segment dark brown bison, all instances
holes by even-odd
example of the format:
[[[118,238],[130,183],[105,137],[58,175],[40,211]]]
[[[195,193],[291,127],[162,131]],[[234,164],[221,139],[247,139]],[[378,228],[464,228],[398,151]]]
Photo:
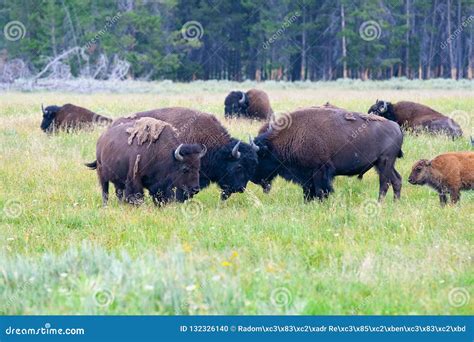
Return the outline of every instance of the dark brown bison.
[[[254,142],[258,148],[259,162],[252,181],[268,191],[274,178],[279,175],[302,186],[306,201],[316,198],[323,199],[333,190],[332,185],[333,177],[341,175],[349,176],[362,174],[375,166],[379,176],[380,185],[379,200],[384,198],[391,183],[396,198],[400,198],[401,184],[401,177],[394,167],[396,158],[403,155],[401,150],[403,135],[398,125],[388,120],[374,116],[350,112],[328,108],[305,108],[286,115],[265,125]]]
[[[381,101],[377,100],[375,104],[370,107],[367,113],[374,113],[396,122],[402,127],[416,131],[425,130],[429,132],[440,134],[445,134],[454,138],[462,137],[463,132],[459,125],[453,120],[427,106],[413,102],[405,101],[398,102],[394,104],[386,101]]]
[[[43,108],[42,105],[43,119],[41,125],[41,129],[46,132],[51,132],[60,129],[68,131],[88,127],[93,123],[106,124],[111,124],[112,119],[97,114],[87,109],[70,104],[66,104],[60,107],[54,105]]]
[[[423,159],[416,162],[413,166],[412,171],[409,177],[409,182],[414,185],[429,185],[438,192],[442,207],[447,203],[447,194],[449,193],[453,204],[458,202],[460,198],[460,190],[474,190],[474,152],[452,152],[439,155],[432,160]]]
[[[265,92],[257,89],[251,89],[245,93],[241,91],[233,91],[229,93],[225,100],[225,116],[226,118],[235,116],[260,120],[268,120],[272,113],[273,113],[268,96]]]
[[[97,143],[96,154],[96,161],[85,165],[92,169],[97,169],[98,176],[102,191],[103,204],[107,205],[109,181],[114,184],[118,198],[133,204],[140,204],[142,201],[144,189],[148,189],[151,196],[156,204],[166,203],[174,198],[178,201],[183,201],[199,191],[199,174],[201,159],[206,153],[206,146],[195,144],[181,144],[175,129],[167,123],[151,118],[143,118],[138,120],[124,123],[110,128],[101,135]]]
[[[204,144],[207,148],[207,155],[201,160],[200,183],[201,190],[211,183],[217,183],[222,190],[221,198],[225,200],[233,193],[244,191],[247,184],[254,172],[258,161],[256,151],[252,146],[231,137],[227,131],[213,115],[186,108],[173,107],[138,113],[126,118],[121,118],[115,121],[112,126],[119,125],[124,122],[144,117],[150,117],[168,122],[177,129],[180,140],[186,143],[195,143]]]

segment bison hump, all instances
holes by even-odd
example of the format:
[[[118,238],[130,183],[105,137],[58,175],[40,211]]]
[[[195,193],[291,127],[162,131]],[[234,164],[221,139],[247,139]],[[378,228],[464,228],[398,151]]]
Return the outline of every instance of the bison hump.
[[[158,140],[165,127],[170,126],[174,131],[174,128],[169,124],[163,121],[148,117],[144,117],[134,121],[133,126],[127,129],[126,132],[130,135],[128,139],[128,144],[132,145],[135,138],[139,146],[147,142],[150,144]]]

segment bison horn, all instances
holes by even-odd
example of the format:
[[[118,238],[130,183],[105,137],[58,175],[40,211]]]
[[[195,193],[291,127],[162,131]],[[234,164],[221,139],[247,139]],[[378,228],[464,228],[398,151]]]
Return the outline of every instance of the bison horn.
[[[232,155],[235,159],[239,159],[241,155],[241,154],[238,150],[239,146],[241,142],[240,139],[233,148],[232,151]]]
[[[242,92],[242,96],[240,100],[239,99],[239,104],[244,104],[246,99],[246,96],[244,92]]]
[[[43,104],[41,105],[42,113],[45,114],[45,110],[44,109]]]
[[[260,148],[258,148],[260,147],[256,145],[251,135],[249,135],[249,143],[254,151],[257,152],[258,152]]]
[[[383,101],[383,107],[384,105],[383,109],[384,114],[387,110],[387,102],[385,101]]]
[[[182,149],[183,144],[180,144],[176,150],[175,149],[174,155],[175,159],[179,161],[183,161],[184,159],[182,155],[180,153],[181,147]]]
[[[202,158],[207,152],[207,147],[203,144],[201,144],[202,148],[201,152],[199,154],[199,158]]]

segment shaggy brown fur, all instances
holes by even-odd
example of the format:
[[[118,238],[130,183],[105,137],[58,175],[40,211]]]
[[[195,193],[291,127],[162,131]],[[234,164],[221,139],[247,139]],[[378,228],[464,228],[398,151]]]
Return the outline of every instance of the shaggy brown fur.
[[[368,112],[371,113],[376,113],[396,122],[402,127],[417,131],[422,130],[427,130],[433,133],[443,133],[454,137],[458,137],[462,136],[462,131],[459,125],[451,119],[429,107],[421,104],[407,101],[401,101],[393,104],[389,102],[376,100],[378,102],[371,107]]]
[[[54,128],[68,131],[73,130],[90,127],[90,125],[94,123],[105,124],[109,124],[113,121],[111,119],[95,113],[85,108],[84,108],[70,104],[66,104],[61,107],[53,106],[46,107],[43,113],[43,121],[41,127],[44,131],[50,131]],[[48,110],[52,108],[57,110]]]
[[[260,148],[258,153],[259,161],[256,173],[252,181],[261,185],[265,189],[277,174],[287,179],[302,185],[306,199],[311,199],[315,197],[324,198],[332,191],[331,183],[334,176],[341,175],[360,175],[375,166],[379,174],[380,182],[379,200],[383,199],[390,184],[394,187],[395,198],[400,198],[401,178],[394,166],[397,157],[402,157],[401,147],[403,140],[403,136],[398,125],[388,120],[369,120],[366,116],[353,112],[352,117],[356,120],[348,120],[345,116],[348,112],[331,108],[306,108],[289,114],[288,127],[281,129],[272,128],[272,123],[264,125],[255,141]]]
[[[113,126],[103,133],[97,142],[96,155],[96,161],[85,165],[92,169],[96,169],[102,189],[103,204],[107,203],[109,182],[114,183],[118,199],[134,204],[141,204],[143,196],[144,189],[148,189],[153,199],[156,204],[165,203],[175,198],[179,201],[183,201],[199,191],[199,180],[200,160],[206,151],[203,146],[195,144],[181,144],[175,131],[171,125],[151,118],[146,118],[141,120],[125,122],[121,125]]]
[[[262,120],[268,120],[270,116],[271,116],[273,112],[268,95],[264,91],[256,89],[252,89],[247,91],[246,95],[248,98],[249,105],[248,108],[248,116],[254,118]]]
[[[172,107],[138,113],[131,116],[114,121],[112,127],[141,118],[148,117],[165,121],[175,127],[180,140],[186,143],[197,143],[205,145],[208,151],[201,163],[200,185],[203,189],[212,182],[216,182],[222,189],[221,198],[225,199],[235,192],[243,192],[257,165],[257,156],[255,150],[249,145],[232,138],[215,116],[188,108]]]
[[[409,179],[410,183],[416,185],[422,185],[426,184],[438,191],[440,202],[443,207],[447,201],[447,193],[449,193],[453,204],[458,202],[460,198],[460,190],[474,190],[474,152],[452,152],[439,155],[430,161],[425,159],[417,161],[413,166]]]
[[[126,132],[130,134],[130,137],[128,139],[128,144],[131,146],[136,136],[137,145],[141,145],[146,142],[152,143],[156,141],[159,137],[165,127],[169,127],[174,130],[172,126],[167,123],[163,121],[150,118],[146,117],[135,121],[133,126],[127,129]]]

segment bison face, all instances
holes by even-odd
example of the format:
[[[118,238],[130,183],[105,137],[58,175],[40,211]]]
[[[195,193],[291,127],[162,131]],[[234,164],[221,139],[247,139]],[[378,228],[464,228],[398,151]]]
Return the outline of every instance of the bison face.
[[[430,178],[430,170],[431,162],[427,160],[423,159],[415,163],[412,169],[412,171],[410,175],[408,180],[410,184],[417,185],[423,185],[427,183]]]
[[[271,183],[278,173],[278,169],[281,164],[275,156],[271,151],[267,143],[261,138],[256,137],[255,141],[255,145],[258,146],[258,164],[255,172],[251,180],[254,183],[261,186],[266,194],[271,190]]]
[[[368,111],[368,114],[373,113],[377,114],[384,117],[387,112],[388,108],[388,104],[386,101],[380,100],[382,101],[377,100],[375,104],[370,107]]]
[[[246,94],[240,91],[233,91],[225,98],[225,116],[228,117],[237,114],[238,116],[246,114],[249,106],[249,102]]]
[[[174,175],[173,185],[176,189],[176,200],[182,202],[192,197],[200,191],[199,182],[199,175],[201,163],[201,158],[205,155],[207,150],[204,145],[190,144],[181,144],[174,152],[174,156],[176,164]]]
[[[54,106],[49,106],[44,109],[42,105],[43,119],[40,128],[45,132],[50,132],[53,128],[52,124],[55,118],[57,113],[60,109],[62,107]]]
[[[221,199],[225,200],[230,197],[232,193],[239,192],[244,192],[248,182],[254,174],[258,161],[256,151],[248,144],[232,139],[231,142],[219,149],[213,156],[212,165],[214,176],[218,184],[222,190]]]

